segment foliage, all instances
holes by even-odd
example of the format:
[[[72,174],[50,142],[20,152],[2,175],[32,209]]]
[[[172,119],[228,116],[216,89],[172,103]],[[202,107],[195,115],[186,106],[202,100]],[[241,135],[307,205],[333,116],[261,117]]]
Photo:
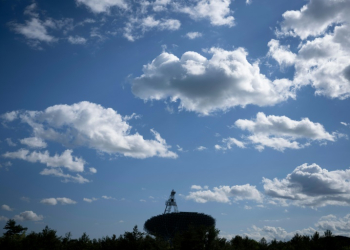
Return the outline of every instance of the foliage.
[[[174,237],[170,239],[154,236],[140,232],[136,225],[131,232],[126,232],[118,237],[114,235],[111,237],[107,236],[100,239],[90,239],[87,233],[83,233],[78,239],[71,239],[71,233],[67,233],[64,237],[57,236],[56,231],[46,226],[40,233],[32,232],[26,235],[25,233],[27,229],[18,224],[13,220],[9,220],[4,228],[6,231],[0,239],[0,249],[22,250],[45,250],[43,249],[62,250],[80,249],[89,250],[110,250],[114,249],[123,250],[301,250],[339,250],[350,250],[350,238],[342,236],[336,236],[329,230],[325,231],[323,237],[316,231],[312,237],[297,234],[289,241],[281,241],[273,240],[269,242],[264,238],[258,241],[237,235],[230,240],[219,237],[219,230],[214,227],[198,226],[190,226],[187,230],[176,233]]]

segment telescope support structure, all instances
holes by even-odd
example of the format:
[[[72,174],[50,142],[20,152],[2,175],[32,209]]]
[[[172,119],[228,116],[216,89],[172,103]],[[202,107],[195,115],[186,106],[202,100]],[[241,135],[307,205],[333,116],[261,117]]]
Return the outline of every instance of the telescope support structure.
[[[177,213],[178,213],[178,210],[176,202],[175,197],[176,192],[173,190],[172,190],[168,200],[165,203],[166,207],[164,213],[164,214],[169,213],[171,212],[171,208],[173,208],[174,212]]]

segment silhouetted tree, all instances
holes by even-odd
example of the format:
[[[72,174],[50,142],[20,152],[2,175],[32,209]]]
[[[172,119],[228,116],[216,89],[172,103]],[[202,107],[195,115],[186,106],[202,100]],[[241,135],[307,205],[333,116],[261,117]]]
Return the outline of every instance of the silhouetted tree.
[[[7,230],[4,234],[5,236],[10,237],[14,235],[18,235],[24,233],[28,229],[20,225],[16,225],[16,224],[15,220],[11,219],[9,220],[8,220],[4,228],[6,230]]]

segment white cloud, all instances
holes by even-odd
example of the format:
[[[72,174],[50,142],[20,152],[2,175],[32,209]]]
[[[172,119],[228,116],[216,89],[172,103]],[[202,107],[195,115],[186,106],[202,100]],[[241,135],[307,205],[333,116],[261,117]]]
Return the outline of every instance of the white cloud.
[[[11,122],[17,119],[18,117],[19,111],[10,111],[12,112],[8,112],[4,114],[3,114],[0,116],[3,120],[7,122]]]
[[[146,200],[142,199],[140,199],[140,202],[146,202]]]
[[[12,210],[14,209],[9,206],[5,204],[1,206],[2,209],[8,211],[14,211]]]
[[[281,64],[286,64],[290,65],[294,63],[295,68],[294,83],[299,86],[311,85],[314,88],[317,95],[323,95],[332,98],[347,99],[350,95],[350,63],[348,59],[350,56],[350,39],[349,35],[350,29],[349,23],[350,19],[348,14],[350,10],[350,4],[348,1],[338,0],[331,1],[325,0],[312,0],[299,11],[288,11],[283,14],[284,21],[281,24],[281,30],[276,32],[279,35],[286,35],[299,36],[303,41],[299,45],[297,54],[292,54],[286,46],[280,46],[278,41],[272,39],[269,44],[270,48],[269,54],[273,57]],[[312,36],[321,36],[316,38]]]
[[[337,133],[328,133],[320,123],[315,123],[306,118],[299,121],[293,120],[285,116],[277,116],[271,115],[267,116],[263,113],[259,112],[254,120],[239,119],[235,122],[235,126],[243,130],[246,130],[252,133],[247,138],[251,143],[256,144],[257,150],[262,150],[266,147],[270,147],[276,150],[283,151],[287,148],[294,149],[299,149],[309,145],[309,143],[302,144],[296,140],[305,139],[315,141],[335,141],[337,138]]]
[[[201,151],[208,149],[207,148],[203,146],[200,146],[198,147],[194,150]]]
[[[246,210],[251,210],[253,208],[251,206],[245,205],[244,208]]]
[[[299,10],[295,11],[286,11],[283,15],[284,19],[281,24],[281,30],[282,34],[289,35],[299,36],[301,39],[305,39],[309,36],[318,36],[323,34],[326,32],[327,28],[334,24],[339,24],[350,20],[348,13],[350,12],[350,4],[348,1],[340,0],[335,0],[331,1],[327,0],[311,0]]]
[[[72,156],[72,150],[66,150],[60,155],[55,154],[54,156],[50,156],[48,151],[43,152],[38,152],[34,151],[30,153],[30,151],[25,149],[21,149],[15,152],[6,152],[3,157],[14,159],[19,159],[27,161],[34,163],[39,162],[49,167],[65,167],[71,171],[80,172],[84,171],[84,167],[85,161],[81,158],[76,157]]]
[[[80,45],[86,44],[87,40],[85,38],[78,36],[70,36],[69,35],[68,40],[71,44]]]
[[[260,228],[254,225],[252,227],[247,229],[247,233],[244,233],[243,236],[247,236],[258,241],[262,239],[263,237],[268,241],[270,241],[275,239],[281,241],[289,241],[297,233],[300,235],[313,235],[316,231],[316,230],[310,227],[305,229],[288,232],[283,228],[281,227],[265,226]]]
[[[227,110],[236,106],[240,106],[244,107],[250,104],[261,106],[270,106],[295,97],[292,82],[286,79],[279,79],[272,82],[260,73],[258,62],[251,64],[247,61],[247,53],[242,47],[232,51],[228,51],[218,48],[211,48],[208,52],[213,55],[210,60],[197,53],[191,51],[184,53],[180,59],[174,55],[164,52],[151,62],[143,67],[144,74],[136,78],[132,82],[132,91],[138,97],[144,100],[158,100],[170,98],[172,102],[180,100],[180,109],[184,109],[206,115],[219,110]]]
[[[219,202],[224,203],[231,203],[231,198],[236,201],[243,200],[253,200],[257,202],[262,202],[263,198],[262,194],[257,190],[255,186],[251,186],[249,183],[244,185],[226,186],[214,187],[213,190],[202,190],[191,192],[185,198],[189,200],[193,200],[199,203],[205,203],[209,201]]]
[[[126,2],[123,0],[76,0],[77,5],[81,5],[82,4],[89,8],[92,12],[97,13],[109,12],[111,8],[116,7],[123,9],[127,9],[128,7],[127,2]]]
[[[23,144],[24,144],[32,148],[45,148],[47,147],[47,143],[42,140],[41,138],[33,137],[28,137],[30,138],[25,138],[20,140],[20,143]]]
[[[94,198],[89,199],[91,198],[83,198],[84,201],[90,203],[97,200],[97,199],[93,197]]]
[[[307,165],[306,163],[300,166],[299,166],[291,173],[286,176],[286,178],[280,180],[276,178],[272,180],[265,178],[263,178],[264,189],[266,194],[273,198],[286,201],[286,205],[291,204],[298,206],[321,207],[328,205],[333,205],[350,206],[350,188],[349,184],[350,178],[350,169],[329,171],[327,169],[323,169],[316,164]]]
[[[89,169],[90,172],[95,174],[96,172],[97,174],[97,169],[92,167],[90,168]]]
[[[203,188],[199,185],[193,185],[192,184],[191,189],[197,190],[201,190]]]
[[[296,54],[292,53],[289,48],[289,46],[284,46],[280,45],[279,41],[274,39],[273,39],[268,43],[269,49],[268,56],[270,56],[274,58],[281,66],[289,66],[294,65],[296,58]]]
[[[202,33],[198,32],[188,32],[186,35],[186,37],[192,40],[196,38],[202,37]]]
[[[350,126],[350,123],[340,122],[342,125],[346,126]]]
[[[61,30],[65,36],[68,31],[74,30],[73,19],[71,18],[63,18],[58,20],[48,17],[44,14],[44,18],[40,18],[40,15],[35,2],[24,9],[24,15],[27,17],[24,24],[18,23],[14,21],[8,23],[9,27],[16,33],[23,35],[26,39],[27,44],[32,47],[36,49],[42,49],[41,44],[44,43],[51,44],[58,41],[60,39],[49,34],[49,29],[57,30]]]
[[[228,137],[229,138],[225,138],[221,141],[226,144],[226,148],[225,146],[216,145],[214,146],[216,150],[224,150],[231,149],[232,147],[232,145],[234,145],[240,148],[245,148],[245,143],[234,138]]]
[[[17,145],[17,144],[13,142],[11,138],[7,138],[5,139],[8,145],[12,147],[18,146]]]
[[[110,200],[109,199],[115,200],[117,199],[110,196],[105,196],[105,195],[101,197],[104,199]]]
[[[42,215],[38,215],[32,211],[26,211],[19,214],[20,215],[15,215],[13,219],[15,220],[22,221],[39,221],[43,219],[43,217]]]
[[[321,217],[317,223],[315,224],[318,229],[323,231],[330,230],[331,230],[333,234],[346,236],[349,237],[350,235],[350,224],[349,222],[350,218],[350,214],[348,214],[342,218],[338,218],[331,214],[330,215]]]
[[[144,35],[144,33],[148,32],[153,29],[160,30],[160,31],[167,30],[173,31],[179,29],[181,25],[181,21],[174,19],[166,19],[164,18],[156,20],[153,16],[146,16],[148,17],[141,18],[137,17],[129,18],[129,20],[124,28],[124,34],[123,32],[124,37],[128,39],[130,41],[134,41],[140,38]]]
[[[76,176],[73,176],[69,174],[64,174],[61,168],[53,169],[47,169],[47,168],[40,172],[41,175],[52,175],[58,177],[63,178],[63,181],[61,182],[74,182],[79,183],[81,184],[90,182],[89,180],[81,176],[80,174],[76,174]]]
[[[231,0],[196,0],[193,5],[182,5],[178,3],[174,4],[176,11],[188,14],[192,19],[196,20],[205,19],[209,19],[211,24],[215,26],[219,26],[226,25],[230,27],[234,26],[234,18],[230,9]]]
[[[4,216],[0,216],[0,221],[8,221],[10,219]]]
[[[36,18],[30,18],[32,19],[26,21],[25,24],[21,24],[13,22],[10,23],[11,28],[17,33],[20,34],[24,36],[28,39],[33,41],[34,42],[33,46],[37,46],[40,42],[52,43],[58,40],[54,37],[48,34],[47,26],[45,26],[43,22],[40,19]]]
[[[73,200],[68,198],[63,197],[61,198],[47,198],[40,201],[42,203],[48,205],[55,205],[59,203],[62,205],[74,204],[78,203],[77,202]]]
[[[57,204],[57,200],[54,198],[46,198],[48,199],[44,199],[40,201],[42,203],[48,205],[56,205]]]
[[[105,108],[100,105],[88,102],[81,102],[71,105],[57,105],[49,107],[43,111],[24,111],[19,115],[21,122],[28,124],[33,130],[35,137],[58,142],[68,146],[85,146],[103,152],[111,154],[121,154],[125,156],[137,158],[145,158],[154,156],[172,158],[176,158],[177,154],[169,150],[170,146],[167,145],[165,140],[156,131],[150,130],[156,140],[145,140],[142,135],[137,133],[133,134],[130,132],[132,128],[123,117],[111,108]],[[73,171],[78,169],[83,170],[83,160],[75,157],[72,161],[71,150],[66,151],[62,154],[61,158],[70,158],[70,167]],[[26,152],[22,150],[22,157],[28,157],[34,153],[38,158],[41,153],[34,152],[28,156]],[[43,157],[48,158],[48,153],[44,153]],[[55,159],[61,157],[55,156]]]

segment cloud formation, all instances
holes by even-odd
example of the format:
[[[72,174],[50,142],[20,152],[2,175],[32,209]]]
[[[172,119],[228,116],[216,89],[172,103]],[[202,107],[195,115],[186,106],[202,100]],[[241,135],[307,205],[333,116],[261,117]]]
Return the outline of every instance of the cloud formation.
[[[76,0],[77,5],[84,5],[90,10],[95,13],[98,13],[109,12],[113,7],[117,7],[121,9],[127,9],[128,7],[128,5],[126,1],[122,0]]]
[[[63,18],[58,20],[48,17],[40,17],[36,3],[31,3],[33,4],[27,6],[24,11],[24,15],[26,18],[25,23],[19,23],[12,21],[8,23],[9,26],[14,32],[24,36],[28,45],[36,49],[42,49],[41,44],[44,43],[48,44],[52,44],[58,41],[58,38],[49,33],[49,30],[60,30],[64,33],[68,31],[73,29],[73,20],[69,18]]]
[[[330,230],[335,234],[338,235],[350,236],[350,224],[349,222],[350,218],[350,214],[348,214],[342,218],[338,218],[334,215],[330,214],[331,215],[321,217],[317,223],[316,222],[316,227],[323,231]]]
[[[250,104],[261,106],[271,106],[296,96],[293,90],[292,82],[286,79],[280,79],[271,81],[264,75],[260,73],[258,62],[251,64],[247,61],[247,53],[242,47],[232,51],[228,51],[218,48],[212,48],[207,52],[212,54],[212,58],[208,59],[197,53],[191,51],[184,53],[180,59],[174,55],[164,52],[157,57],[150,63],[143,67],[143,75],[132,80],[132,92],[138,97],[144,100],[160,100],[169,98],[173,102],[180,101],[180,109],[197,112],[202,115],[208,115],[214,111],[223,110],[227,110],[236,106],[240,106],[244,107]]]
[[[14,209],[9,206],[5,204],[1,206],[2,209],[8,211],[14,211],[12,210]]]
[[[40,172],[40,175],[46,175],[53,176],[61,178],[63,178],[62,182],[74,182],[82,184],[90,182],[89,180],[83,177],[79,174],[77,174],[74,176],[73,176],[69,174],[65,174],[62,170],[63,169],[58,168],[52,169],[54,168],[48,169],[46,168]]]
[[[186,35],[186,37],[192,40],[196,38],[202,37],[202,33],[198,32],[188,32]]]
[[[303,139],[313,141],[336,141],[338,134],[336,133],[329,134],[324,128],[322,124],[311,122],[308,118],[304,118],[299,121],[293,120],[285,116],[277,116],[271,115],[267,116],[260,111],[253,120],[239,119],[235,122],[235,126],[240,129],[245,130],[251,133],[251,134],[245,138],[251,143],[256,145],[256,148],[261,151],[266,147],[270,147],[276,150],[283,151],[288,148],[291,149],[299,149],[309,145],[309,141],[303,144],[297,140]]]
[[[309,165],[305,163],[298,167],[291,173],[286,176],[286,178],[280,180],[276,178],[272,180],[263,177],[264,190],[267,195],[278,200],[283,200],[287,202],[286,204],[292,204],[298,206],[317,207],[321,207],[329,205],[333,205],[350,206],[350,188],[349,184],[350,178],[350,169],[329,171],[327,169],[323,169],[316,164]]]
[[[61,205],[76,204],[77,202],[71,199],[64,197],[60,198],[49,198],[43,199],[39,202],[47,205],[57,205],[59,202]]]
[[[54,156],[50,156],[48,151],[40,152],[34,151],[30,153],[30,151],[25,149],[21,149],[15,152],[7,152],[1,156],[6,158],[17,159],[28,161],[33,163],[38,162],[45,164],[49,167],[62,167],[66,168],[71,171],[78,172],[84,172],[84,167],[85,161],[81,158],[76,157],[72,156],[72,150],[66,150],[60,155],[55,154]]]
[[[298,47],[296,53],[292,53],[289,49],[289,46],[281,45],[279,41],[272,39],[268,44],[270,48],[268,55],[272,56],[281,66],[295,65],[294,85],[300,86],[311,85],[315,90],[315,94],[333,98],[345,99],[350,97],[350,40],[349,36],[350,30],[349,22],[350,2],[341,0],[327,1],[329,0],[311,0],[299,10],[293,11],[288,11],[283,14],[284,19],[281,24],[281,28],[277,32],[278,37],[293,36],[298,37],[303,40]]]
[[[169,150],[170,146],[167,145],[165,140],[153,128],[151,131],[156,140],[146,140],[138,133],[131,134],[132,127],[127,123],[127,120],[111,108],[105,108],[97,104],[84,101],[71,105],[57,105],[49,107],[43,111],[25,111],[18,113],[17,117],[20,121],[29,125],[33,130],[34,136],[44,141],[47,140],[54,141],[69,146],[85,146],[103,152],[111,154],[121,154],[125,156],[136,158],[146,158],[156,156],[170,158],[176,158],[177,154]],[[21,150],[16,153],[19,157],[31,159],[33,153],[37,161],[43,157],[49,159],[48,153],[43,154],[34,152],[29,156],[27,150]],[[83,170],[83,160],[79,158],[75,158],[68,167],[73,170]],[[71,156],[71,150],[65,150],[64,156]],[[7,153],[9,157],[12,153]],[[3,118],[9,117],[5,115]]]
[[[20,215],[15,215],[13,219],[15,220],[22,221],[38,221],[43,220],[43,216],[42,215],[38,215],[32,211],[26,211],[19,214]]]
[[[89,199],[91,198],[83,198],[84,201],[90,203],[97,200],[97,199],[93,197],[94,198]]]
[[[47,143],[42,140],[41,138],[33,137],[28,137],[30,138],[25,138],[20,140],[20,143],[26,145],[31,148],[45,148],[47,147]]]
[[[192,5],[183,5],[179,3],[173,3],[176,11],[188,14],[191,18],[195,20],[206,19],[210,20],[211,25],[215,26],[219,26],[226,25],[230,27],[234,26],[234,17],[230,14],[232,13],[229,7],[231,3],[231,0],[195,0]]]
[[[262,202],[264,196],[257,190],[255,186],[251,186],[249,183],[244,185],[226,186],[214,187],[213,190],[202,190],[191,192],[185,198],[189,200],[193,200],[199,203],[205,203],[209,201],[215,202],[226,203],[231,203],[231,197],[234,201],[245,200],[252,200],[258,202]]]
[[[247,232],[242,235],[256,240],[258,241],[262,239],[263,237],[268,241],[274,240],[275,239],[279,241],[287,241],[294,237],[294,236],[297,232],[300,235],[313,235],[316,231],[314,228],[310,227],[305,229],[292,231],[290,232],[286,231],[284,228],[280,227],[266,226],[262,227],[258,227],[254,225],[252,227],[247,229]]]

